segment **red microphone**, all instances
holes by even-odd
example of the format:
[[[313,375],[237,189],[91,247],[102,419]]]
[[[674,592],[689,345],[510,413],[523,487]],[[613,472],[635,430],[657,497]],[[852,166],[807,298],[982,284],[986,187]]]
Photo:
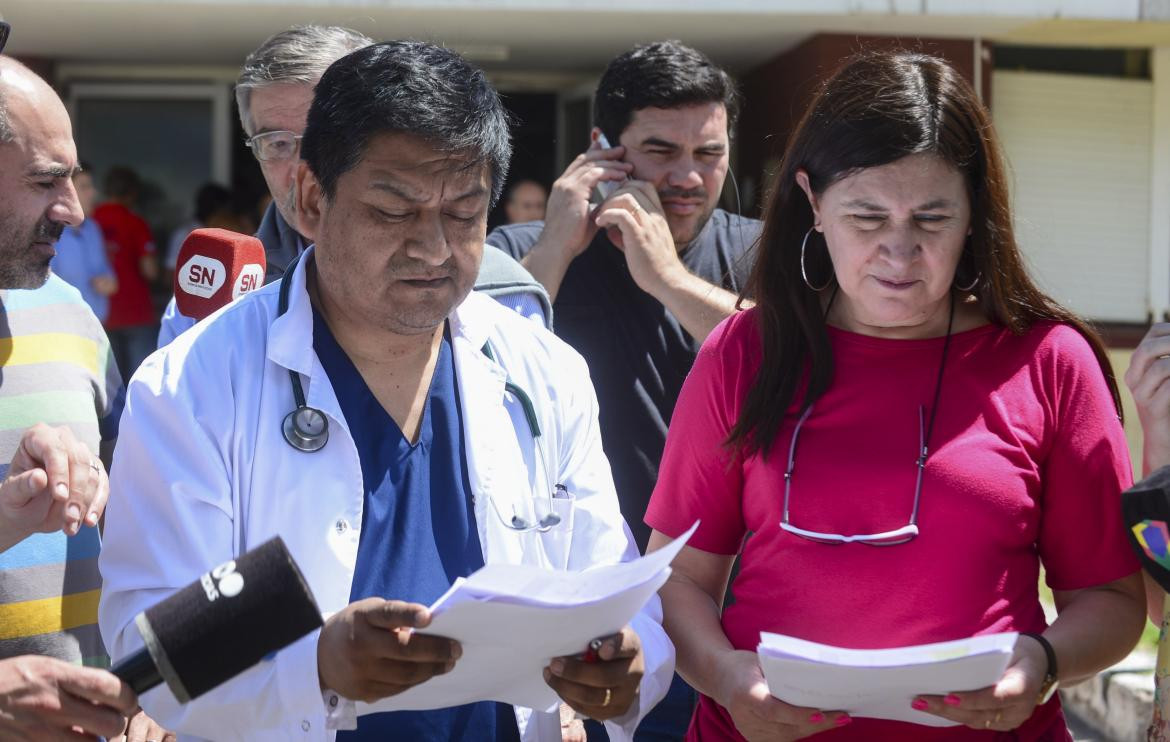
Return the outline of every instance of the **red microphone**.
[[[178,269],[175,274],[174,287],[177,309],[183,315],[198,320],[202,319],[246,293],[263,286],[266,269],[266,259],[263,244],[256,237],[216,228],[201,228],[191,232],[183,242],[177,261]]]

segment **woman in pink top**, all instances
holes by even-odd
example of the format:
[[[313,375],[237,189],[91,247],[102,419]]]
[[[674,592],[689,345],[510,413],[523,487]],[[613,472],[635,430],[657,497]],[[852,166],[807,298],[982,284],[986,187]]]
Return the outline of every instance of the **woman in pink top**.
[[[659,480],[646,516],[655,549],[702,519],[661,594],[680,673],[702,694],[688,739],[792,740],[816,734],[827,740],[1070,740],[1051,681],[1076,682],[1123,658],[1136,642],[1144,621],[1143,588],[1120,522],[1119,493],[1132,482],[1115,382],[1100,341],[1084,323],[1037,289],[1025,270],[1013,233],[1004,167],[990,119],[968,83],[940,59],[914,53],[869,53],[852,59],[824,86],[792,136],[773,192],[750,291],[759,304],[726,320],[705,342],[674,411]],[[797,708],[770,696],[754,653],[762,630],[860,650],[930,643],[996,632],[1023,631],[1006,674],[992,687],[907,699],[911,707],[955,722],[943,727],[852,717],[840,710]],[[1042,564],[1060,615],[1049,627],[1036,594]],[[723,599],[736,553],[743,555],[727,606]]]

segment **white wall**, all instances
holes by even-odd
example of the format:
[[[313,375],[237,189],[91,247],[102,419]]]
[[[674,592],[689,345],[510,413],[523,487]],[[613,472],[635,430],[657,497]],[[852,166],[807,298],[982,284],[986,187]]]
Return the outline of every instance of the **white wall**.
[[[1151,50],[1151,65],[1153,81],[1153,89],[1151,209],[1149,288],[1151,314],[1155,320],[1170,319],[1166,314],[1170,308],[1170,48],[1162,47]]]

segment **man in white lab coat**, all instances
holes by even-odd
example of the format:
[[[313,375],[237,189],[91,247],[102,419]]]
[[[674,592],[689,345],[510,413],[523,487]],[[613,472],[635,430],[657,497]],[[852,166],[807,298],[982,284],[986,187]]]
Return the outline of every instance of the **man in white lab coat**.
[[[171,729],[217,740],[518,739],[560,740],[558,716],[487,702],[428,712],[372,714],[355,719],[353,701],[391,696],[456,666],[461,651],[454,642],[409,630],[427,626],[429,605],[457,577],[488,563],[519,563],[573,569],[634,558],[638,554],[621,515],[599,436],[595,396],[583,360],[557,337],[471,289],[482,253],[488,208],[500,192],[510,155],[506,117],[485,77],[453,52],[422,42],[390,42],[361,49],[335,63],[323,76],[310,110],[296,186],[300,227],[316,244],[283,279],[235,303],[151,357],[131,380],[116,458],[101,566],[105,582],[99,614],[102,632],[115,659],[142,646],[133,617],[210,568],[279,533],[288,545],[328,618],[325,627],[184,708],[163,688],[143,695],[142,706]],[[544,670],[545,680],[571,708],[605,722],[612,740],[629,738],[639,719],[664,694],[673,670],[673,649],[662,630],[656,597],[625,629],[605,639],[597,663],[558,657]]]

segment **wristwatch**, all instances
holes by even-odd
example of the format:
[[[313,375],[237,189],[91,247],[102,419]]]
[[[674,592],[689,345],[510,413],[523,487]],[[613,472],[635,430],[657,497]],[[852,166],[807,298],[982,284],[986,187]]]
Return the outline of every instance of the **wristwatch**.
[[[1048,702],[1057,690],[1059,685],[1057,674],[1057,660],[1055,652],[1050,642],[1039,633],[1025,632],[1020,632],[1020,635],[1032,638],[1042,646],[1047,659],[1047,668],[1045,676],[1037,696],[1037,705],[1042,705]]]

